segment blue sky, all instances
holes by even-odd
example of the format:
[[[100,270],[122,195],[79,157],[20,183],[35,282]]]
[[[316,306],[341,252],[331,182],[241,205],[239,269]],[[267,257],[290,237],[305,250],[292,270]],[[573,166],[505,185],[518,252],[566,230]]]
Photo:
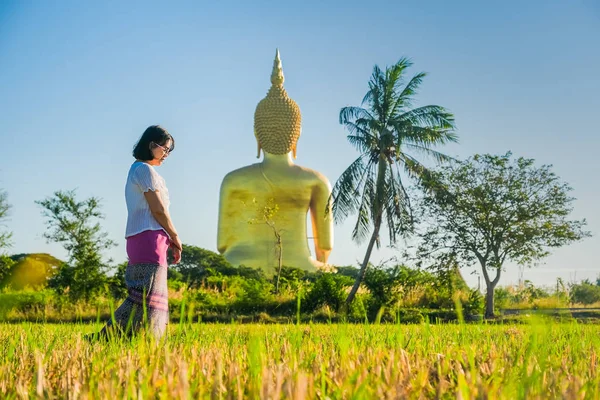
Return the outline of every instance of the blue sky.
[[[172,217],[184,242],[215,250],[218,194],[221,179],[228,171],[257,161],[252,127],[255,105],[266,94],[275,48],[280,48],[288,93],[301,106],[303,121],[297,163],[323,172],[333,182],[356,155],[337,119],[340,107],[361,103],[373,65],[387,66],[407,55],[415,64],[410,73],[429,72],[418,98],[419,104],[438,104],[449,108],[456,116],[460,143],[442,150],[461,159],[476,153],[512,153],[552,165],[556,173],[575,188],[575,218],[586,218],[595,237],[554,252],[542,265],[524,272],[524,278],[539,284],[553,284],[558,276],[568,279],[595,278],[600,272],[596,251],[600,246],[600,162],[597,157],[600,141],[597,115],[600,108],[600,3],[596,0],[551,1],[542,0],[490,2],[448,1],[312,2],[179,2],[175,5],[162,2],[28,2],[4,0],[0,4],[0,137],[3,149],[0,165],[0,188],[7,190],[13,211],[7,227],[14,232],[13,252],[48,252],[64,258],[62,248],[41,238],[45,228],[39,207],[33,202],[60,190],[77,189],[80,197],[97,196],[103,199],[104,227],[119,246],[106,255],[121,263],[126,257],[123,235],[126,216],[123,189],[133,144],[148,125],[161,123],[176,137],[177,149],[159,172],[165,177],[172,197]],[[362,258],[365,248],[350,241],[351,221],[336,227],[336,244],[330,262],[349,265]],[[501,284],[517,283],[517,268],[509,264]],[[399,252],[385,248],[373,255],[374,263],[392,257]],[[478,280],[464,271],[472,285]]]

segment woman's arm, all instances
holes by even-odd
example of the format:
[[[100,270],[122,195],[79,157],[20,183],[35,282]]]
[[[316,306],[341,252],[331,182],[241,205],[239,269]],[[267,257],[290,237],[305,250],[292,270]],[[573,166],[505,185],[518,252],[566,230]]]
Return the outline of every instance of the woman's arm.
[[[149,190],[143,193],[149,205],[149,207],[153,216],[156,220],[165,230],[170,237],[171,241],[171,245],[178,251],[174,251],[175,263],[178,263],[181,255],[182,245],[181,241],[173,224],[167,210],[162,201],[158,190],[155,191]]]

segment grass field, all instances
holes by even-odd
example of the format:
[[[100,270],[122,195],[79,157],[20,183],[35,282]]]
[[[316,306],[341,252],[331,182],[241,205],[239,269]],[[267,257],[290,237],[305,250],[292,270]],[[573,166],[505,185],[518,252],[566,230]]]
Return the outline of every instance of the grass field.
[[[600,378],[597,372],[600,347],[600,329],[599,325],[549,324],[539,322],[531,325],[496,326],[490,325],[230,325],[192,324],[171,325],[166,343],[155,344],[150,338],[138,337],[131,340],[88,344],[81,335],[97,330],[99,325],[0,324],[0,398],[105,398],[109,399],[138,398],[203,398],[226,399],[256,398],[383,399],[408,398],[593,398],[600,398]]]

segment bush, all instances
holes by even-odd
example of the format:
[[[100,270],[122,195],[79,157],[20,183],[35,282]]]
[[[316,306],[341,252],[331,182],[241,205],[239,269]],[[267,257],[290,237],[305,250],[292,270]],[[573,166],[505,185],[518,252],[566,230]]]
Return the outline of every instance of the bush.
[[[125,281],[125,274],[128,262],[124,262],[116,266],[116,270],[113,276],[107,278],[108,289],[114,299],[124,299],[128,293]]]
[[[302,302],[304,310],[312,311],[326,305],[336,312],[341,309],[347,295],[346,288],[353,284],[353,279],[347,276],[328,273],[322,273],[313,284],[308,293],[303,303]]]
[[[318,278],[316,274],[312,273],[296,268],[283,266],[281,270],[280,279],[280,292],[286,291],[294,293],[298,293],[306,283],[312,280],[314,281]],[[278,276],[274,275],[271,280],[273,284],[275,284]]]
[[[434,310],[427,313],[430,322],[434,323],[439,322],[445,322],[454,321],[458,320],[458,316],[456,310]]]
[[[419,324],[424,323],[425,319],[420,309],[414,309],[408,308],[410,309],[398,309],[397,314],[398,322],[406,324]]]
[[[478,315],[484,312],[484,299],[481,293],[477,290],[471,290],[467,299],[462,304],[463,311],[465,315]]]
[[[600,286],[593,285],[587,281],[584,281],[580,284],[576,284],[572,285],[571,290],[571,303],[579,303],[587,305],[595,303],[600,301]]]
[[[387,306],[394,301],[394,293],[393,289],[396,284],[395,275],[389,271],[381,268],[371,268],[366,271],[363,283],[369,290],[373,298],[372,306],[378,309]]]
[[[353,302],[349,306],[347,310],[347,315],[348,319],[354,322],[364,322],[369,319],[368,305],[372,302],[372,298],[370,294],[358,294]]]
[[[239,312],[264,312],[273,302],[273,297],[272,293],[273,289],[273,285],[269,282],[253,279],[246,279],[241,281],[242,291],[241,295],[233,305],[233,309]]]
[[[343,266],[341,267],[336,267],[337,271],[337,274],[350,277],[351,278],[355,280],[358,276],[360,271],[358,268],[351,266]]]
[[[46,307],[52,303],[55,297],[54,292],[47,290],[41,291],[24,291],[0,293],[0,318],[4,320],[8,313],[14,311],[18,311],[22,313],[37,315],[43,315]]]
[[[9,277],[16,262],[9,257],[5,255],[0,255],[0,285],[4,287],[6,283],[6,279]]]
[[[58,295],[67,295],[74,301],[82,300],[89,301],[95,297],[105,294],[109,284],[109,279],[103,271],[107,269],[106,265],[101,264],[99,260],[92,260],[87,264],[85,260],[72,265],[65,263],[61,264],[54,276],[48,280],[48,287],[54,289]]]
[[[506,288],[503,287],[494,289],[494,301],[496,309],[504,309],[509,308],[510,304],[514,301],[514,297],[510,291]]]

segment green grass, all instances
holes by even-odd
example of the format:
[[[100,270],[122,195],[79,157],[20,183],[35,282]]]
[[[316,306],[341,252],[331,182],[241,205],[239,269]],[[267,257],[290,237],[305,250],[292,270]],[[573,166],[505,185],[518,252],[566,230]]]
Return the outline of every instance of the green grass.
[[[600,379],[597,371],[600,346],[600,329],[594,325],[538,323],[512,326],[492,325],[284,325],[243,325],[175,324],[170,327],[167,341],[156,344],[151,338],[138,337],[131,340],[89,344],[81,336],[97,330],[99,325],[75,324],[0,324],[0,398],[132,398],[203,398],[226,399],[257,398],[381,399],[406,398],[504,398],[508,399],[553,398],[600,398]]]

